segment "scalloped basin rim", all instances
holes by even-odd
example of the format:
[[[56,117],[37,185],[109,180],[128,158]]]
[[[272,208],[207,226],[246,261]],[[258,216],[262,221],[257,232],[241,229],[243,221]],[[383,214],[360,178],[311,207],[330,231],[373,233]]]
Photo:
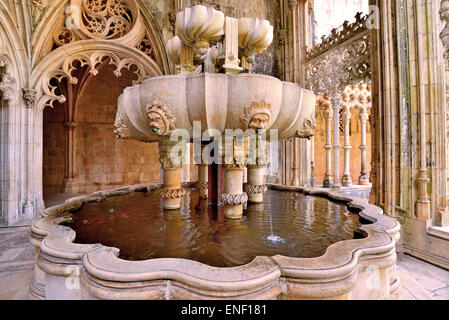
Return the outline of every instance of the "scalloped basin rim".
[[[66,215],[63,208],[71,208],[72,202],[87,203],[97,201],[99,195],[106,197],[124,192],[129,193],[144,189],[153,190],[159,188],[161,184],[152,184],[126,187],[118,189],[97,192],[93,194],[67,200],[64,204],[54,206],[45,210],[46,217],[34,222],[31,228],[34,238],[44,237],[41,246],[41,252],[56,258],[69,259],[81,258],[87,271],[95,277],[108,281],[148,281],[152,279],[165,279],[169,278],[175,280],[180,278],[192,284],[193,279],[201,282],[200,286],[222,286],[226,283],[234,283],[232,286],[235,290],[235,282],[248,282],[271,281],[272,277],[291,274],[299,275],[306,278],[330,278],[351,273],[363,255],[385,255],[394,250],[399,233],[400,226],[397,221],[381,214],[383,210],[360,199],[340,195],[333,192],[320,191],[301,187],[286,187],[278,185],[268,185],[273,189],[289,191],[295,191],[313,195],[323,195],[334,201],[348,202],[348,205],[362,210],[358,214],[374,223],[369,225],[364,225],[360,228],[369,236],[365,238],[340,241],[328,247],[324,255],[316,258],[294,258],[277,255],[273,257],[257,257],[249,263],[241,266],[225,268],[214,267],[191,260],[172,258],[163,258],[140,261],[129,261],[118,258],[119,249],[104,246],[100,244],[74,244],[75,230],[65,226],[55,225],[55,221],[59,220]],[[217,282],[217,276],[220,273],[226,280]],[[201,273],[209,275],[200,278]],[[198,269],[204,270],[199,274]],[[247,288],[248,284],[243,285]]]

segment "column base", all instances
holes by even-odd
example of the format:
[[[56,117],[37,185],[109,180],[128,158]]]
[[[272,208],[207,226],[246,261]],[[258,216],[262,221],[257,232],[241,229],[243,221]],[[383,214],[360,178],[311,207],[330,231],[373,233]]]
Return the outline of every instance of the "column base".
[[[358,184],[361,185],[368,185],[370,184],[369,177],[366,175],[362,175],[359,177]]]
[[[350,175],[348,174],[344,174],[342,178],[342,186],[347,187],[353,186],[352,185],[352,180]]]
[[[181,205],[181,201],[182,197],[184,197],[186,193],[186,190],[182,188],[178,188],[180,189],[164,189],[160,191],[160,196],[163,200],[163,205],[164,209],[171,210],[175,210],[180,209]]]
[[[221,200],[224,206],[224,214],[225,218],[230,219],[241,219],[243,215],[243,210],[244,204],[248,201],[248,197],[246,193],[238,194],[229,194],[223,193],[221,196]]]
[[[430,218],[430,201],[426,200],[418,200],[416,207],[417,217],[417,218],[422,220],[426,220]]]
[[[331,188],[333,183],[333,179],[332,176],[328,175],[326,175],[323,181],[323,187],[326,188]]]
[[[79,187],[80,189],[79,182],[73,179],[66,179],[68,180],[64,180],[63,190],[62,190],[64,193],[75,194],[79,193]]]
[[[339,183],[334,183],[332,186],[332,190],[337,191],[341,191],[342,185]]]
[[[440,225],[440,227],[448,227],[449,225],[449,212],[448,208],[439,208],[438,213],[438,218]]]
[[[248,196],[248,202],[253,203],[262,203],[264,199],[264,195],[267,191],[267,189],[266,185],[252,185],[248,184],[245,186],[245,190]]]

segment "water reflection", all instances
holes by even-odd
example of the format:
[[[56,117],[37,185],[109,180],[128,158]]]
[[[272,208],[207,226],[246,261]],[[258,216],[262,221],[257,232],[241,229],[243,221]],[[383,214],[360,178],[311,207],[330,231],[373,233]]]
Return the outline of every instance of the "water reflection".
[[[352,239],[354,230],[360,226],[357,214],[349,212],[345,206],[330,201],[324,198],[308,196],[298,193],[271,190],[266,194],[264,204],[248,205],[242,220],[229,220],[224,218],[223,208],[209,206],[207,200],[201,200],[196,190],[189,190],[180,211],[164,211],[161,206],[158,191],[113,197],[101,202],[88,204],[73,214],[73,222],[70,226],[77,232],[76,243],[97,243],[120,248],[120,258],[130,260],[141,260],[164,257],[171,257],[191,259],[214,266],[227,267],[246,264],[258,256],[272,256],[278,254],[294,257],[316,257],[324,254],[328,246],[340,240]]]

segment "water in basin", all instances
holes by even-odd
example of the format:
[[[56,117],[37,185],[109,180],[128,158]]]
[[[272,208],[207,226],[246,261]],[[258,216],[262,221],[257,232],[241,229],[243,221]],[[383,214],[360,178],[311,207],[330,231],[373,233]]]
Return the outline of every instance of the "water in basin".
[[[355,230],[361,225],[358,214],[349,211],[343,204],[330,201],[324,198],[305,195],[301,193],[270,190],[266,193],[264,204],[249,204],[242,220],[230,220],[223,217],[222,208],[208,206],[207,200],[199,200],[197,192],[189,188],[180,211],[163,211],[158,191],[146,192],[136,192],[128,195],[111,197],[103,201],[87,204],[72,214],[73,221],[68,225],[77,233],[75,242],[84,244],[99,243],[120,249],[120,258],[128,260],[143,260],[157,258],[185,258],[218,267],[229,267],[243,265],[251,261],[257,256],[271,256],[279,254],[287,256],[308,258],[321,256],[331,244],[344,240],[353,239]]]

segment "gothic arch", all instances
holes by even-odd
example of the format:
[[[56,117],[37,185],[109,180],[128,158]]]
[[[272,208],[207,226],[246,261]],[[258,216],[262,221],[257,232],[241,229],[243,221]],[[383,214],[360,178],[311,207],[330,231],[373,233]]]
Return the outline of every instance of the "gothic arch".
[[[134,14],[130,27],[125,30],[120,36],[114,37],[107,36],[104,34],[97,34],[88,30],[82,25],[78,28],[70,30],[66,29],[66,21],[68,16],[74,13],[66,8],[71,4],[83,8],[84,0],[55,0],[50,3],[48,7],[44,9],[40,17],[31,41],[34,49],[31,60],[33,66],[39,63],[39,61],[57,46],[63,46],[68,43],[91,39],[109,41],[121,44],[130,47],[134,47],[145,53],[158,64],[164,74],[169,73],[169,66],[168,59],[165,53],[165,46],[160,29],[148,9],[141,0],[133,1],[124,1]],[[57,39],[58,33],[66,34],[67,38],[64,44]],[[147,51],[150,46],[151,54]]]
[[[31,77],[31,86],[37,90],[37,107],[42,109],[46,106],[51,106],[54,101],[64,102],[66,97],[56,94],[56,87],[50,83],[51,79],[55,78],[60,81],[63,78],[67,78],[69,83],[75,84],[79,81],[73,74],[74,69],[73,62],[78,60],[82,66],[87,66],[90,68],[89,72],[94,75],[98,74],[97,66],[101,64],[104,58],[109,57],[111,62],[116,68],[114,72],[115,76],[119,77],[123,68],[130,69],[132,65],[137,67],[136,72],[139,82],[147,78],[162,75],[162,71],[156,62],[137,49],[129,47],[106,40],[83,40],[74,42],[58,48],[52,52],[34,68]]]
[[[4,69],[1,76],[0,74],[0,89],[3,93],[3,97],[7,100],[10,105],[19,102],[17,90],[26,82],[26,71],[27,65],[26,50],[22,43],[16,26],[5,3],[2,1],[0,4],[0,67]]]

